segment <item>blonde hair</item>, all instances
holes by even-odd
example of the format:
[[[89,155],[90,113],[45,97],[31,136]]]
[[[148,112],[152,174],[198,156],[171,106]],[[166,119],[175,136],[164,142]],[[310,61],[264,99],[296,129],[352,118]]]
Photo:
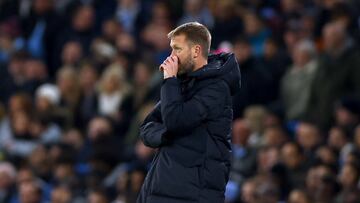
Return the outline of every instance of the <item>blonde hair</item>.
[[[122,94],[126,94],[130,92],[131,88],[126,79],[126,74],[124,70],[120,65],[116,64],[112,64],[108,66],[102,74],[100,80],[100,82],[98,88],[99,91],[102,92],[104,91],[104,87],[106,82],[110,79],[112,78],[116,78],[116,80],[118,83],[118,88],[117,88]]]
[[[61,78],[69,79],[71,81],[72,85],[71,91],[66,89],[64,93],[59,86],[60,89],[62,98],[71,103],[72,107],[76,107],[72,105],[77,105],[77,104],[79,101],[81,92],[80,91],[80,87],[78,77],[78,73],[75,69],[74,67],[70,66],[63,66],[65,67],[61,67],[57,73],[57,80],[59,80]]]
[[[197,44],[201,46],[202,52],[203,57],[207,59],[210,51],[211,39],[211,35],[208,29],[203,25],[197,22],[190,22],[179,26],[170,32],[168,34],[168,38],[171,39],[176,36],[183,35],[185,36],[187,41],[194,45],[195,44]]]

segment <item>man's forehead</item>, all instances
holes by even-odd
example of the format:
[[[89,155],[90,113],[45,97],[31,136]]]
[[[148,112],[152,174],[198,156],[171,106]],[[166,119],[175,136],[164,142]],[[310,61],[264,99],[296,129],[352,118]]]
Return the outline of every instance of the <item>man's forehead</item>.
[[[185,35],[179,34],[181,35],[177,35],[171,38],[170,45],[171,46],[178,45],[180,43],[184,43],[186,38]]]

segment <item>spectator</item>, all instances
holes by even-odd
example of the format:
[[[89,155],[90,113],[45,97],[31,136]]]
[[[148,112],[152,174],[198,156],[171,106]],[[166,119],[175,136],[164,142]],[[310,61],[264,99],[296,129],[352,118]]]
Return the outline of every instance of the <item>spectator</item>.
[[[339,178],[339,181],[342,187],[342,190],[337,197],[337,202],[345,202],[345,199],[347,199],[349,195],[349,192],[353,190],[356,190],[358,185],[360,175],[359,174],[359,170],[357,166],[353,164],[345,164],[342,168],[338,178]]]
[[[137,26],[137,22],[140,15],[141,9],[141,1],[136,0],[132,1],[126,0],[119,0],[118,2],[117,9],[115,15],[117,20],[122,26],[127,33],[132,34],[136,33]]]
[[[263,177],[259,177],[261,178],[259,181],[257,186],[255,190],[255,202],[260,203],[277,203],[280,199],[280,191],[278,186],[274,180],[269,177],[265,176]]]
[[[118,177],[117,188],[119,191],[119,195],[113,203],[131,202],[135,202],[138,194],[140,190],[145,177],[145,174],[143,169],[139,168],[134,168],[136,169],[132,169],[125,174],[121,176]]]
[[[15,190],[15,186],[16,176],[17,172],[15,168],[11,163],[7,162],[0,162],[0,201],[3,202],[10,202],[10,199]]]
[[[272,147],[264,147],[260,148],[257,154],[257,159],[258,173],[261,174],[270,174],[270,173],[274,166],[278,164],[280,160],[280,152],[278,148]]]
[[[220,43],[224,41],[231,41],[235,40],[236,36],[242,33],[243,29],[243,24],[241,18],[237,16],[236,10],[237,6],[235,0],[224,0],[222,1],[213,1],[214,3],[213,7],[211,7],[211,11],[215,19],[214,26],[210,31],[211,31],[213,39],[212,40],[212,47],[217,48]]]
[[[238,38],[234,43],[234,53],[239,64],[240,71],[242,75],[242,86],[239,93],[235,95],[233,103],[237,105],[234,106],[234,119],[242,116],[244,109],[250,105],[259,104],[268,104],[271,100],[275,91],[272,87],[273,80],[269,71],[265,69],[262,65],[254,56],[250,45],[246,38]],[[257,89],[259,91],[254,92],[253,89]]]
[[[307,169],[304,161],[304,157],[303,152],[300,146],[295,143],[288,143],[283,146],[281,150],[281,154],[282,160],[288,172],[289,177],[289,181],[293,189],[294,188],[303,188],[305,184],[305,173]]]
[[[79,122],[79,117],[78,110],[80,102],[81,95],[79,82],[77,79],[77,71],[72,67],[62,67],[58,72],[57,74],[56,83],[60,93],[60,101],[58,105],[58,106],[62,108],[64,112],[69,115],[70,122],[72,122],[71,125],[79,125],[80,121]]]
[[[287,140],[288,138],[286,134],[282,128],[278,126],[273,126],[265,128],[263,136],[263,143],[261,143],[265,146],[281,147]]]
[[[212,28],[214,24],[214,19],[206,5],[205,1],[201,0],[186,0],[184,4],[184,13],[182,17],[177,21],[179,25],[190,22],[194,22],[195,21],[200,23],[206,26],[207,28],[212,29]]]
[[[102,25],[102,39],[111,44],[115,44],[116,38],[119,35],[123,33],[123,28],[120,23],[117,22],[116,19],[112,18],[111,19],[105,20]]]
[[[303,149],[305,154],[306,160],[311,162],[314,157],[314,151],[318,146],[321,143],[322,139],[318,128],[314,125],[310,123],[307,123],[303,122],[298,125],[296,132],[296,140]]]
[[[1,131],[1,139],[2,149],[11,156],[18,157],[18,156],[22,157],[26,157],[36,146],[36,139],[31,135],[30,130],[30,114],[23,111],[20,111],[13,113],[9,119],[2,122]]]
[[[60,103],[61,96],[58,87],[52,84],[43,84],[43,85],[39,87],[36,91],[35,104],[35,109],[39,117],[40,117],[44,119],[51,124],[54,124],[51,129],[55,131],[56,125],[57,125],[62,128],[67,128],[71,124],[72,120],[70,112],[65,109],[58,106]]]
[[[275,91],[274,98],[272,99],[276,99],[279,98],[280,94],[279,92],[281,83],[281,79],[284,75],[288,69],[289,64],[290,66],[291,59],[288,54],[284,49],[279,42],[275,41],[275,38],[268,38],[264,43],[264,53],[262,57],[260,57],[261,62],[263,63],[267,70],[271,73],[273,80]]]
[[[322,163],[331,166],[336,166],[338,162],[338,153],[336,153],[334,149],[327,145],[323,145],[325,146],[320,146],[316,151],[316,158]]]
[[[131,91],[124,99],[120,106],[119,110],[119,133],[125,134],[129,129],[129,125],[134,118],[137,110],[143,106],[150,102],[155,102],[159,98],[158,91],[158,84],[151,84],[151,78],[153,73],[151,65],[145,61],[140,61],[135,64],[134,69],[134,77],[133,75],[134,80],[132,81],[133,85],[133,89],[136,89],[136,91]]]
[[[48,152],[48,150],[43,145],[39,145],[34,148],[29,157],[28,160],[29,167],[31,168],[35,175],[44,180],[49,180],[50,178],[51,169],[51,165],[49,157],[46,156]]]
[[[264,52],[263,48],[264,48],[265,41],[270,37],[270,31],[265,27],[263,22],[262,21],[259,16],[252,12],[247,12],[249,13],[245,13],[243,17],[244,25],[245,37],[246,35],[250,43],[253,53],[253,55],[257,57],[262,56]]]
[[[255,191],[257,184],[255,179],[250,179],[245,182],[242,187],[242,193],[241,191],[242,196],[241,198],[242,202],[247,203],[254,203],[256,202],[255,197]]]
[[[33,95],[35,91],[39,86],[48,81],[48,75],[47,71],[48,69],[46,65],[40,60],[33,58],[29,58],[25,63],[24,65],[26,81],[25,85],[28,92],[32,95]]]
[[[234,121],[233,126],[232,136],[233,150],[233,156],[232,165],[230,173],[230,180],[227,185],[226,190],[227,199],[233,199],[237,198],[240,192],[240,186],[244,183],[246,179],[254,175],[256,168],[256,148],[249,146],[248,142],[251,132],[250,128],[247,122],[239,119]]]
[[[22,182],[19,187],[19,199],[21,203],[43,203],[46,201],[42,201],[42,198],[43,192],[41,188],[40,183],[36,181],[25,181],[27,182]]]
[[[294,190],[290,193],[288,202],[291,203],[311,203],[311,199],[310,198],[304,191],[300,190]]]
[[[112,58],[116,55],[116,51],[115,46],[111,45],[113,44],[108,43],[102,39],[100,38],[98,38],[94,40],[91,46],[91,51],[94,58],[93,57],[94,64],[98,65],[97,66],[102,68],[106,66],[110,63]]]
[[[0,63],[5,64],[9,61],[10,56],[21,48],[19,44],[18,42],[17,44],[16,38],[20,33],[20,29],[18,23],[15,19],[16,18],[12,18],[0,24],[0,42],[1,40],[0,47]]]
[[[61,187],[54,188],[51,194],[51,203],[71,203],[73,198],[72,199],[72,194],[70,189],[64,186],[59,186]]]
[[[98,173],[102,176],[104,176],[111,171],[113,167],[117,164],[122,154],[121,153],[123,149],[118,146],[121,146],[121,140],[119,136],[115,136],[114,132],[114,128],[112,123],[110,119],[106,117],[97,116],[92,119],[89,123],[87,138],[83,150],[88,153],[83,153],[82,161],[88,162],[91,166],[93,171]]]
[[[349,98],[344,97],[346,98],[341,98],[336,104],[334,111],[335,119],[335,123],[338,127],[339,126],[345,130],[348,134],[352,133],[352,132],[360,120],[360,102],[358,99],[349,97]]]
[[[108,198],[107,198],[105,193],[100,190],[94,190],[96,191],[92,191],[88,194],[87,201],[87,202],[92,203],[107,203],[109,202]]]
[[[288,120],[294,120],[302,118],[304,115],[309,101],[311,90],[311,86],[314,79],[315,73],[317,68],[316,55],[316,51],[314,45],[311,41],[307,40],[303,40],[298,42],[292,56],[293,63],[282,79],[281,86],[281,97],[285,107],[286,116]]]
[[[64,45],[61,56],[62,58],[62,66],[76,66],[80,63],[79,62],[83,56],[83,51],[80,43],[79,43],[75,41],[69,41]]]
[[[10,60],[8,64],[6,74],[0,76],[1,78],[0,84],[0,89],[2,93],[0,96],[2,102],[5,104],[7,103],[9,99],[12,95],[21,91],[26,91],[26,85],[25,87],[26,79],[25,69],[24,67],[28,57],[26,53],[22,52],[15,52],[10,58]]]
[[[313,201],[318,202],[330,202],[334,199],[337,192],[337,186],[336,181],[334,175],[334,173],[331,168],[325,165],[315,165],[309,169],[306,179],[306,190]]]
[[[54,12],[53,1],[49,0],[35,0],[32,6],[28,16],[24,16],[22,20],[22,25],[24,44],[24,48],[29,51],[32,56],[37,58],[44,59],[46,64],[49,66],[49,73],[52,77],[54,75],[52,60],[53,55],[60,53],[56,51],[56,39],[62,31],[63,25],[63,20]]]
[[[56,53],[60,53],[64,48],[65,44],[70,41],[78,42],[81,46],[82,49],[85,56],[89,53],[91,42],[95,36],[94,27],[95,17],[95,12],[92,6],[86,5],[82,5],[77,8],[71,20],[71,25],[63,30],[56,39]],[[58,54],[54,54],[52,59],[53,63],[53,68],[51,72],[55,74],[60,66],[61,56],[60,58]]]
[[[353,148],[353,146],[349,141],[348,135],[347,135],[346,131],[341,128],[335,126],[330,129],[328,139],[328,146],[332,147],[334,149],[339,153],[340,157],[339,156],[339,161],[342,162],[344,161],[347,154],[351,152]]]
[[[170,51],[168,46],[170,41],[167,37],[167,34],[171,31],[171,27],[172,23],[169,9],[168,5],[164,2],[159,1],[154,4],[152,11],[152,15],[150,21],[144,28],[140,33],[141,41],[151,49],[145,52],[151,55],[156,64],[161,64],[164,59],[169,55]]]
[[[359,170],[357,166],[353,164],[345,164],[342,168],[340,173],[339,176],[339,181],[343,188],[343,190],[348,190],[354,188],[356,188],[358,184],[359,178],[360,177]]]
[[[125,98],[130,92],[130,88],[126,81],[125,74],[122,68],[118,66],[114,65],[108,67],[102,75],[101,78],[100,87],[98,97],[98,112],[102,115],[109,116],[116,120],[119,120],[119,115],[118,115],[120,107]]]
[[[308,117],[311,119],[325,131],[331,125],[333,120],[332,113],[332,109],[337,98],[340,98],[346,96],[359,94],[359,86],[357,78],[360,76],[360,73],[356,67],[360,64],[359,52],[355,48],[351,39],[343,26],[335,22],[325,25],[323,33],[325,47],[324,54],[320,57],[318,70],[314,78],[314,82],[312,85],[308,108],[307,107]]]
[[[98,84],[99,75],[96,69],[92,63],[90,62],[84,62],[81,66],[79,74],[80,76],[79,84],[81,89],[81,95],[82,95],[79,108],[80,126],[84,127],[88,124],[89,120],[97,114],[98,103],[97,98],[97,93],[96,89]]]

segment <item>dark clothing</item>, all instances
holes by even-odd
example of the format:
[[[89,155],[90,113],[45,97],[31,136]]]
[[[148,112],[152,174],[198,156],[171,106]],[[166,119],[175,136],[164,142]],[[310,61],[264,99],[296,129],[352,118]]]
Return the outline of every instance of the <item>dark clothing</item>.
[[[360,71],[359,67],[360,63],[360,54],[355,47],[348,47],[340,56],[336,57],[330,56],[326,54],[322,55],[319,60],[319,65],[316,73],[314,79],[311,90],[308,107],[306,113],[306,120],[313,121],[325,131],[330,127],[333,120],[333,109],[335,105],[335,102],[346,96],[360,96]]]
[[[273,87],[273,79],[271,74],[258,60],[253,57],[251,57],[239,65],[241,72],[241,79],[242,84],[241,89],[233,98],[234,114],[234,119],[238,118],[243,116],[243,112],[248,106],[257,104],[261,104],[266,105],[273,101],[274,95],[273,97],[275,91]]]
[[[231,180],[238,183],[243,183],[247,178],[251,177],[256,173],[257,169],[256,161],[257,151],[255,148],[246,146],[242,147],[242,146],[233,145],[233,150],[232,165],[230,175],[230,180]]]
[[[209,57],[209,63],[200,69],[190,73],[186,77],[176,78],[169,78],[165,80],[161,89],[161,100],[145,120],[142,126],[140,135],[145,145],[155,148],[159,147],[151,168],[146,178],[137,203],[187,203],[191,202],[210,203],[217,203],[224,202],[224,190],[228,179],[230,167],[230,154],[231,148],[229,140],[231,132],[232,112],[232,101],[231,97],[240,87],[240,75],[237,63],[233,54],[221,54]]]
[[[56,49],[57,38],[61,37],[60,35],[65,26],[66,22],[52,10],[41,15],[37,15],[32,11],[30,15],[22,20],[21,25],[22,23],[23,34],[26,41],[26,50],[30,52],[33,56],[42,59],[47,64],[48,70],[48,74],[54,79],[56,72],[55,68],[59,67],[53,67],[53,63],[52,58],[54,55],[58,55],[62,52]],[[36,38],[41,37],[40,41],[34,40],[38,43],[36,45],[29,41],[32,38]],[[39,28],[43,26],[44,26],[44,30],[39,32]]]
[[[89,56],[92,42],[97,35],[96,34],[95,29],[91,28],[87,30],[81,31],[76,30],[72,27],[67,27],[69,28],[64,28],[62,32],[58,35],[55,41],[56,43],[53,54],[51,59],[52,61],[51,68],[50,70],[51,76],[55,76],[55,74],[58,70],[58,69],[62,65],[61,56],[58,54],[62,52],[66,43],[71,42],[76,42],[80,44],[82,48],[83,54],[85,56]]]
[[[276,54],[271,58],[261,57],[261,62],[265,68],[270,74],[272,78],[272,87],[274,92],[273,92],[271,100],[275,100],[279,97],[280,93],[279,92],[281,84],[281,80],[285,74],[288,68],[291,64],[291,60],[289,56],[285,53],[281,51],[277,51],[279,52]]]
[[[0,3],[0,21],[3,21],[11,17],[14,17],[18,15],[19,5],[19,0],[2,0]]]
[[[20,84],[17,84],[13,77],[9,76],[1,80],[0,81],[0,91],[1,93],[0,98],[0,102],[2,102],[5,104],[7,104],[11,96],[12,96],[17,93],[21,92],[26,93],[30,95],[34,95],[35,92],[38,87],[42,84],[46,82],[46,80],[41,81],[39,80],[25,81]]]
[[[234,40],[237,36],[243,32],[243,27],[242,20],[236,17],[231,17],[231,18],[224,20],[219,19],[215,19],[215,23],[213,29],[211,30],[212,36],[212,47],[216,49],[222,41],[230,41]]]

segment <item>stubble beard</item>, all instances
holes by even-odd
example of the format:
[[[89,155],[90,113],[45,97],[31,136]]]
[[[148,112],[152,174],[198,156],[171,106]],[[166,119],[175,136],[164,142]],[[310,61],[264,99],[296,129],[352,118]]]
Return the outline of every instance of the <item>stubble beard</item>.
[[[183,61],[184,62],[179,64],[179,68],[178,75],[184,75],[193,71],[194,69],[194,61],[192,60],[190,56],[189,56]]]

